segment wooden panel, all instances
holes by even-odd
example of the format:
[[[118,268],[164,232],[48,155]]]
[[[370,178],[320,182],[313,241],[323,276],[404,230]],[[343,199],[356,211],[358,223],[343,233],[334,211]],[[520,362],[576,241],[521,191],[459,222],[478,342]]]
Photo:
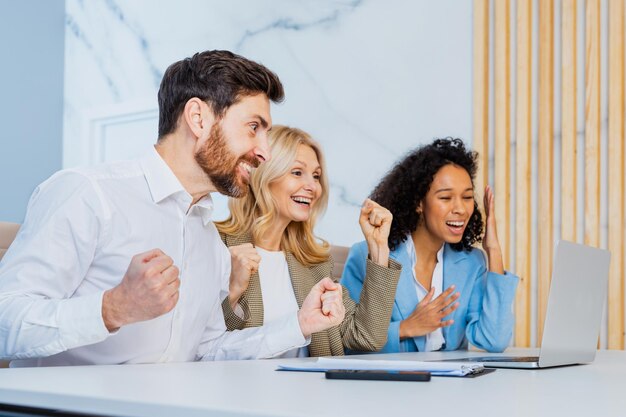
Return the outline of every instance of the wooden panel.
[[[577,203],[577,113],[577,51],[576,6],[577,0],[562,0],[561,13],[561,103],[561,129],[562,133],[561,156],[561,235],[564,240],[576,241]]]
[[[489,0],[474,0],[473,27],[473,142],[474,148],[479,154],[479,166],[475,186],[478,195],[482,195],[483,191],[488,179],[488,148],[489,142],[488,135],[489,101]]]
[[[586,68],[585,87],[585,198],[585,221],[584,225],[585,229],[584,240],[586,244],[596,247],[600,245],[600,142],[600,23],[600,0],[588,0],[586,4],[586,45],[585,64]]]
[[[608,109],[609,117],[608,140],[608,248],[612,254],[609,281],[608,337],[608,349],[624,349],[624,343],[624,174],[624,77],[624,0],[609,0],[609,52]]]
[[[538,200],[537,210],[538,228],[538,300],[537,333],[538,341],[541,341],[550,282],[553,247],[553,113],[553,76],[554,54],[553,50],[554,12],[553,0],[539,0],[539,29],[538,82],[539,86],[538,99]]]
[[[515,305],[515,345],[521,347],[530,347],[531,337],[531,226],[531,147],[532,140],[531,113],[531,106],[532,42],[531,38],[532,24],[532,1],[517,1],[517,74],[516,97],[516,222],[515,228],[516,252],[516,272],[521,279],[517,291]]]
[[[498,235],[501,246],[504,265],[508,265],[510,246],[509,240],[510,210],[510,82],[510,33],[509,0],[494,1],[494,33],[495,54],[494,58],[494,81],[495,86],[494,103],[495,133],[494,150],[495,159],[494,166],[495,209],[496,213]]]

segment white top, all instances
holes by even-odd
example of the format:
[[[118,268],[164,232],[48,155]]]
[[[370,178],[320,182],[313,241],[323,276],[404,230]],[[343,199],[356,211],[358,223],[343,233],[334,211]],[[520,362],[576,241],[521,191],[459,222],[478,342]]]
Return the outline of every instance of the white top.
[[[213,204],[209,195],[190,207],[192,199],[155,149],[140,160],[58,172],[36,189],[29,202],[26,218],[17,237],[0,264],[0,357],[12,359],[39,358],[12,362],[13,366],[138,363],[224,359],[241,359],[269,357],[306,344],[295,314],[264,327],[227,333],[220,302],[227,296],[230,268],[230,256],[211,220]],[[108,333],[101,315],[103,292],[117,285],[123,277],[133,256],[157,247],[170,256],[180,271],[181,286],[179,302],[171,312],[154,319],[125,326],[112,335]]]
[[[417,260],[413,239],[409,235],[406,246],[409,258],[411,261],[411,269],[414,280],[415,288],[417,295],[418,303],[429,293],[418,280],[415,273],[415,268]],[[443,245],[437,253],[437,263],[433,272],[431,286],[435,289],[433,297],[433,300],[439,296],[443,290],[443,257],[444,247]],[[435,351],[441,349],[445,341],[442,330],[443,329],[439,328],[434,331],[426,335],[426,340],[425,347],[426,351]]]
[[[270,251],[257,247],[256,249],[261,258],[258,271],[263,301],[263,305],[264,323],[269,323],[297,313],[299,309],[295,295],[284,251]],[[281,357],[304,357],[308,356],[308,347],[303,347],[290,350],[279,356]]]

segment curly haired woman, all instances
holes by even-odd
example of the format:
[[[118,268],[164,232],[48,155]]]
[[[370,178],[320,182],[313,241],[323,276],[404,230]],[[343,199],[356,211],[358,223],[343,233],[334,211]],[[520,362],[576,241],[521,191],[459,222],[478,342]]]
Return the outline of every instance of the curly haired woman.
[[[447,138],[434,141],[413,151],[395,166],[372,192],[371,199],[390,210],[393,216],[389,237],[390,258],[403,265],[399,281],[386,344],[382,352],[454,350],[467,347],[468,343],[491,352],[502,352],[510,342],[513,324],[512,305],[519,278],[504,271],[501,250],[496,231],[493,193],[490,187],[485,188],[484,205],[486,216],[486,231],[482,239],[483,223],[475,198],[473,181],[476,171],[477,152],[468,150],[460,139]],[[367,247],[364,241],[351,247],[341,281],[354,299],[358,301],[365,274]],[[471,245],[482,240],[484,253]]]

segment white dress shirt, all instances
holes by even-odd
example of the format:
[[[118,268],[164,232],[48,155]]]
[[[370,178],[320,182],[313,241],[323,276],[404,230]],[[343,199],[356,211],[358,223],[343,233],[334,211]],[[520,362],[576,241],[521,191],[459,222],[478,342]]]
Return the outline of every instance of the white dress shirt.
[[[139,160],[82,169],[60,171],[38,187],[30,198],[26,218],[17,237],[0,264],[0,357],[14,359],[10,366],[141,363],[222,359],[243,359],[271,357],[306,344],[295,314],[273,322],[264,327],[227,332],[220,303],[227,295],[230,270],[230,256],[211,220],[213,205],[209,195],[190,207],[192,198],[156,151],[152,150],[147,156]],[[102,318],[102,297],[104,292],[120,283],[133,256],[158,247],[173,259],[180,272],[181,286],[178,304],[172,311],[157,318],[124,326],[115,333],[108,333]]]
[[[411,269],[414,280],[418,303],[428,294],[428,292],[418,280],[415,273],[415,268],[417,260],[413,239],[410,235],[407,239],[406,247],[411,263]],[[443,259],[444,245],[437,253],[437,263],[433,272],[431,284],[434,290],[433,300],[442,294],[443,278]],[[425,351],[436,351],[440,349],[445,342],[443,335],[442,328],[439,328],[434,331],[426,335]]]
[[[258,271],[263,302],[263,317],[264,323],[269,323],[297,313],[299,308],[295,295],[284,251],[268,251],[256,246],[256,249],[261,258]],[[303,347],[290,350],[280,355],[281,358],[294,357],[308,357],[308,347]]]

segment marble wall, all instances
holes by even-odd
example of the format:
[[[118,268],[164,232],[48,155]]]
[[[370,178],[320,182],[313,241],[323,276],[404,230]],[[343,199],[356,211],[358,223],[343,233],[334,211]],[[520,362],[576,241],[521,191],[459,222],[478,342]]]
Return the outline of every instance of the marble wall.
[[[311,133],[324,147],[328,159],[331,194],[329,209],[317,229],[317,234],[335,244],[348,245],[362,238],[357,222],[359,206],[383,174],[408,150],[435,137],[454,136],[471,141],[471,46],[472,2],[464,0],[392,0],[388,1],[346,0],[281,0],[263,1],[241,0],[226,1],[180,0],[155,3],[147,0],[66,0],[65,106],[64,111],[64,167],[134,156],[144,152],[157,136],[156,92],[163,72],[169,64],[201,50],[228,49],[264,64],[279,75],[286,88],[286,102],[272,108],[274,123],[297,126]],[[217,218],[225,216],[225,201],[220,198]]]

